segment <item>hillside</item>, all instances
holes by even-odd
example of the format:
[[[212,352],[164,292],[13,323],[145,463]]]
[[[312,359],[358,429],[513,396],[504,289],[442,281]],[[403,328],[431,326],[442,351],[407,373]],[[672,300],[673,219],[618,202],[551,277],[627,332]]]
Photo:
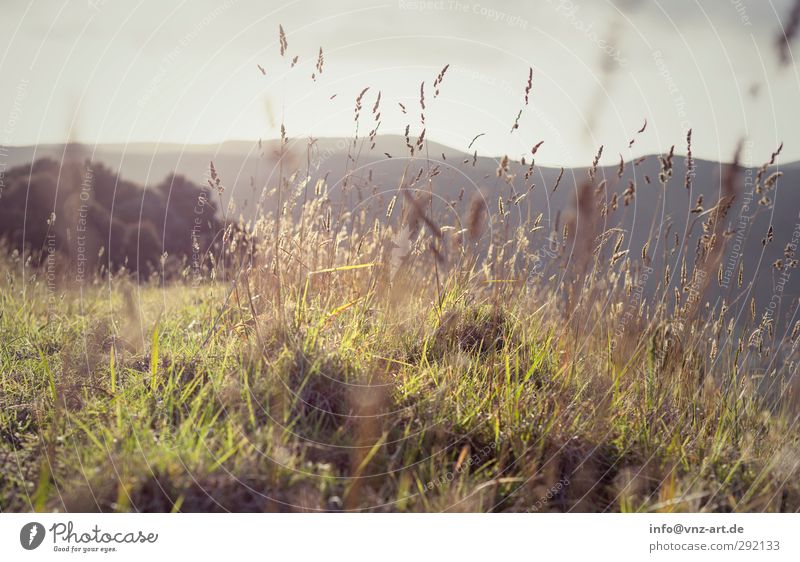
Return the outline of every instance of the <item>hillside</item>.
[[[694,181],[710,191],[706,210],[697,213],[699,243],[661,241],[658,190],[667,190],[667,207],[688,201],[677,157],[665,188],[638,179],[651,163],[626,168],[638,178],[635,192],[617,196],[628,184],[611,169],[567,170],[557,190],[554,170],[535,170],[530,196],[520,200],[521,164],[469,160],[444,173],[442,163],[414,161],[408,166],[388,158],[339,182],[332,173],[321,183],[292,168],[263,199],[266,212],[248,229],[228,229],[197,276],[170,275],[146,279],[123,270],[78,281],[53,269],[46,254],[39,264],[12,252],[0,262],[6,289],[0,293],[0,508],[4,511],[250,511],[795,512],[799,506],[796,360],[799,328],[783,334],[741,298],[717,302],[716,264],[725,264],[724,233],[740,207],[714,205],[716,182],[724,195],[748,173],[714,175],[714,166],[700,162]],[[114,184],[127,221],[146,208],[142,223],[163,229],[162,244],[187,243],[185,216],[201,188],[174,176],[156,189],[127,184],[100,164],[63,166],[72,173],[96,169],[95,204],[115,215]],[[14,170],[12,197],[36,193],[29,201],[60,202],[55,222],[67,240],[74,220],[67,207],[80,174],[62,191],[56,162],[45,160]],[[236,198],[237,185],[222,164],[214,164],[224,196]],[[762,189],[779,198],[790,175],[768,180],[762,173]],[[746,291],[756,260],[748,253],[747,279],[730,281],[730,292]],[[762,215],[789,217],[781,206],[763,205]],[[775,224],[768,252],[789,234]],[[131,249],[112,245],[118,234],[111,226],[111,252],[121,256]],[[749,235],[760,247],[759,215]],[[187,200],[173,204],[170,187]],[[286,211],[275,214],[278,197]]]

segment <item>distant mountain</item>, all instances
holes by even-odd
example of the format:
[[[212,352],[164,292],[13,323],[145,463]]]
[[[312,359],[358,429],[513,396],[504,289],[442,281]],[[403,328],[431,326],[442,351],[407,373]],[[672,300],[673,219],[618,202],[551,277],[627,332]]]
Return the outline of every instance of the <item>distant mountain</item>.
[[[165,189],[164,177],[185,176],[187,185],[206,185],[212,160],[225,190],[218,203],[249,220],[264,212],[274,212],[275,200],[268,190],[278,184],[281,161],[289,189],[311,190],[324,177],[331,203],[346,209],[358,208],[385,220],[386,207],[399,186],[433,192],[436,221],[458,227],[474,197],[483,197],[490,211],[496,212],[501,198],[508,213],[507,224],[513,227],[542,212],[542,230],[529,237],[532,250],[547,246],[547,236],[570,222],[575,226],[571,244],[578,246],[589,232],[586,212],[582,217],[575,202],[588,177],[588,168],[565,169],[557,190],[553,191],[561,169],[536,167],[525,181],[530,164],[512,161],[498,175],[501,159],[474,156],[429,141],[413,161],[405,138],[398,136],[380,136],[371,151],[368,139],[320,139],[311,144],[306,139],[290,141],[281,152],[277,140],[263,143],[229,142],[214,146],[163,144],[102,145],[94,148],[76,145],[51,145],[9,148],[8,166],[23,165],[42,158],[71,161],[88,160],[118,172],[123,181],[154,187],[136,193],[147,202],[147,191]],[[774,172],[781,172],[768,194],[754,193],[757,168],[740,169],[733,183],[738,194],[724,220],[728,243],[720,270],[703,273],[713,278],[706,298],[724,300],[744,317],[754,296],[758,316],[769,313],[780,331],[794,324],[800,293],[800,271],[787,265],[795,258],[788,256],[800,238],[800,162],[770,168],[761,175],[761,184]],[[686,161],[682,156],[672,158],[672,175],[663,191],[658,178],[663,164],[656,155],[625,163],[620,177],[616,166],[598,168],[593,189],[603,180],[608,214],[594,216],[598,232],[617,227],[626,233],[622,248],[637,258],[652,231],[661,235],[647,244],[656,272],[665,258],[670,264],[673,287],[677,282],[685,255],[690,271],[696,246],[707,212],[724,193],[728,165],[696,159],[690,193],[685,187]],[[182,213],[160,208],[143,213],[156,215],[156,227],[171,224]],[[4,213],[21,213],[21,209],[2,201]],[[626,206],[624,194],[632,181],[635,189]],[[0,213],[0,235],[8,230],[3,217]],[[177,203],[165,195],[160,204],[170,206]],[[658,280],[650,280],[644,292],[652,291]],[[771,200],[765,206],[757,203],[764,195]],[[514,175],[513,188],[503,179]],[[677,233],[681,247],[673,252]],[[616,211],[610,208],[616,193]],[[25,175],[27,168],[12,172]],[[737,286],[741,268],[742,287]],[[781,259],[781,269],[772,265]],[[123,212],[115,205],[113,213]]]

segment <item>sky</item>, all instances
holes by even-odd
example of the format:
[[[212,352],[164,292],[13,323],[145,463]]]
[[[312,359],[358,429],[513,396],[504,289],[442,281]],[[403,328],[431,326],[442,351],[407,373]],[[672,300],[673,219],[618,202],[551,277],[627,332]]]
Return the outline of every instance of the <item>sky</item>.
[[[786,21],[793,0],[543,0],[527,1],[396,0],[383,2],[303,0],[280,2],[241,0],[82,0],[59,2],[3,0],[0,10],[0,145],[27,145],[75,140],[89,144],[147,142],[208,143],[278,137],[282,122],[291,137],[352,136],[356,98],[365,87],[360,128],[362,137],[372,128],[371,110],[380,91],[381,133],[421,133],[420,85],[424,82],[426,138],[463,150],[479,134],[472,147],[479,155],[521,157],[541,140],[536,162],[554,165],[588,165],[602,144],[606,163],[670,148],[685,152],[686,131],[693,129],[693,155],[713,160],[730,160],[740,139],[751,140],[756,166],[784,141],[783,161],[800,160],[800,79],[796,62],[780,65],[776,39]],[[286,56],[280,55],[278,25],[286,29]],[[323,72],[312,79],[321,46],[324,55]],[[440,70],[449,64],[436,96],[432,86]],[[530,68],[532,85],[527,105],[524,98]]]

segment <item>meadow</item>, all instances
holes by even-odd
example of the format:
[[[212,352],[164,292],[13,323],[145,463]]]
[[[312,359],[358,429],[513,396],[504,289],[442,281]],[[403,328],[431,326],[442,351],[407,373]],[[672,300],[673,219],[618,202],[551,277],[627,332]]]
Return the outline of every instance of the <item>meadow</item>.
[[[580,237],[564,229],[544,235],[540,216],[511,229],[506,224],[508,201],[492,212],[478,199],[463,202],[463,225],[439,224],[428,187],[403,180],[378,217],[329,206],[324,183],[309,187],[295,175],[279,182],[287,206],[298,213],[266,214],[250,229],[231,221],[222,232],[222,259],[212,253],[144,280],[124,269],[77,284],[68,259],[45,254],[39,264],[12,251],[2,264],[0,379],[0,505],[3,511],[592,511],[795,511],[800,508],[798,390],[787,382],[795,363],[779,363],[767,392],[757,358],[770,327],[754,316],[739,330],[721,302],[711,306],[702,297],[723,254],[710,235],[690,266],[670,281],[669,258],[658,272],[651,256],[658,239],[635,256],[623,251],[619,230],[585,219]],[[607,198],[595,188],[601,182],[595,163],[575,204],[589,217],[600,217]],[[725,200],[704,217],[712,235]],[[658,286],[655,296],[645,296],[638,287],[649,282]]]

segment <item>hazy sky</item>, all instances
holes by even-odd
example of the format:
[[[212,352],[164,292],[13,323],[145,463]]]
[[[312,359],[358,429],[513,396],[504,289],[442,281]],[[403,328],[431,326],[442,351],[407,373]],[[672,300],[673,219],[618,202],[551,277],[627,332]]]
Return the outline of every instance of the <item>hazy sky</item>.
[[[537,0],[528,2],[435,0],[353,1],[149,0],[81,0],[62,2],[2,0],[0,23],[0,144],[21,145],[77,139],[87,143],[141,141],[196,143],[277,137],[282,114],[289,136],[352,135],[355,97],[366,86],[361,134],[369,133],[371,109],[378,91],[382,91],[380,133],[402,133],[408,123],[414,136],[420,132],[419,89],[425,81],[427,137],[464,150],[476,134],[487,133],[474,143],[480,154],[520,156],[542,139],[539,162],[555,164],[588,164],[601,143],[609,161],[678,145],[682,152],[687,127],[694,128],[694,154],[711,159],[729,159],[739,138],[746,136],[754,142],[753,158],[760,161],[784,140],[784,161],[800,159],[800,80],[795,62],[780,67],[775,39],[788,15],[791,0]],[[431,85],[444,64],[450,64],[436,100]],[[311,78],[320,46],[324,52],[323,74],[314,82]],[[287,58],[279,56],[278,24],[287,32]],[[533,86],[528,106],[523,101],[529,66],[533,68]],[[629,151],[628,143],[647,117],[648,127]],[[509,134],[518,111],[524,107],[517,130]],[[292,57],[299,56],[296,67],[288,68]]]

